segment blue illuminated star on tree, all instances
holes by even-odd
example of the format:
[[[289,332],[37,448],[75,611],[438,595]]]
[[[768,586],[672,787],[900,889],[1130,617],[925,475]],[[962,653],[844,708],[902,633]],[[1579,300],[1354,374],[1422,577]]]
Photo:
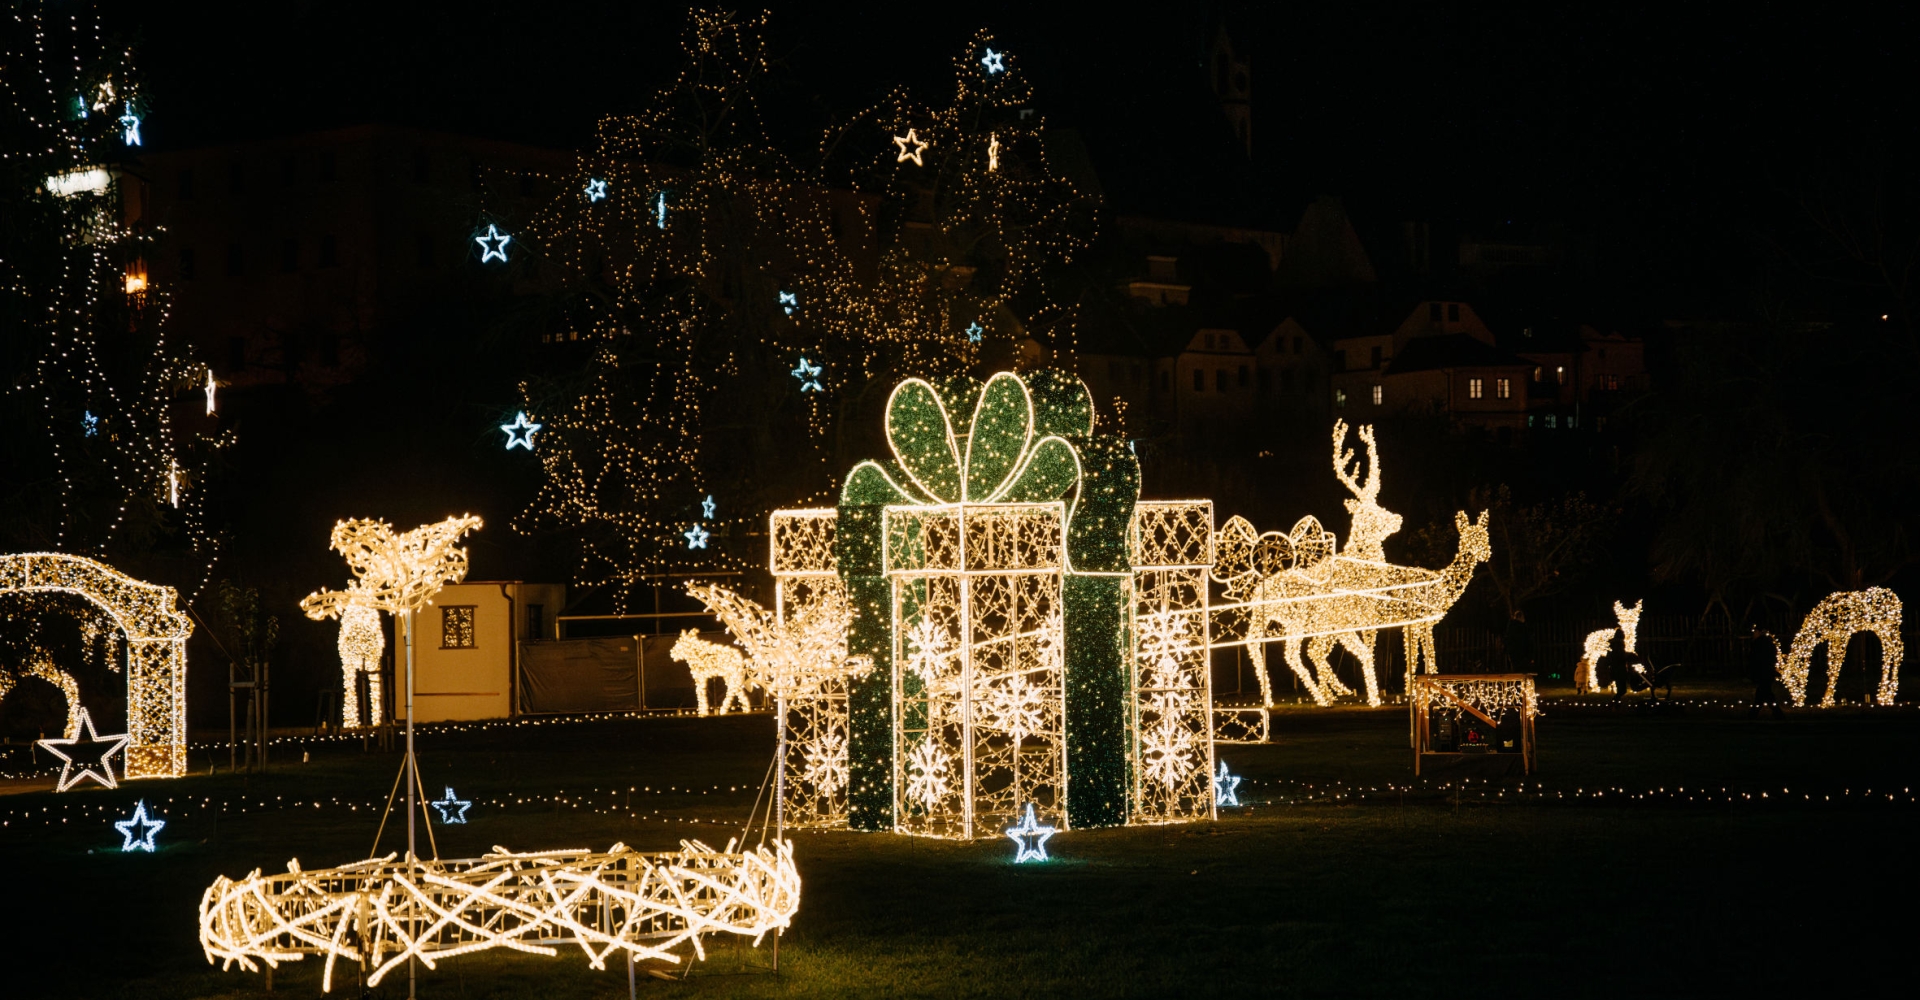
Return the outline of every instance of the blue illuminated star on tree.
[[[1237,788],[1242,779],[1238,776],[1230,775],[1226,763],[1222,760],[1214,780],[1215,805],[1238,807]]]
[[[822,371],[822,367],[818,365],[811,365],[804,356],[799,359],[799,365],[790,373],[801,381],[800,391],[804,393],[810,391],[824,391],[822,384],[817,380]]]
[[[1018,851],[1014,863],[1050,860],[1045,848],[1046,841],[1056,832],[1054,827],[1037,825],[1033,804],[1029,803],[1026,808],[1024,819],[1021,823],[1005,831],[1005,835],[1017,845]]]
[[[706,549],[710,534],[701,526],[697,524],[682,534],[687,540],[688,549]]]
[[[124,838],[122,852],[141,851],[151,853],[156,850],[155,837],[166,824],[165,820],[151,819],[146,814],[143,799],[137,803],[133,816],[127,820],[114,822],[113,825]]]
[[[509,451],[516,447],[522,447],[529,451],[534,449],[533,434],[543,428],[542,424],[530,421],[527,414],[522,411],[517,414],[513,423],[499,426],[508,436],[505,448]]]
[[[440,819],[443,824],[466,824],[466,810],[472,805],[470,801],[458,800],[452,787],[445,787],[444,799],[428,803],[440,812]]]
[[[701,504],[703,511],[703,516],[709,519],[713,518],[715,514],[716,504],[710,493]]]
[[[778,294],[779,302],[782,307],[785,314],[791,316],[797,308],[797,294],[780,290]]]
[[[506,248],[511,239],[510,235],[498,232],[496,224],[489,224],[486,236],[475,236],[475,240],[484,251],[480,262],[484,263],[496,259],[504,263],[508,260]]]
[[[985,329],[976,321],[969,325],[966,329],[969,341],[977,343],[981,341]]]
[[[657,227],[662,230],[667,229],[667,209],[666,192],[662,191],[657,195],[656,216]]]
[[[99,418],[88,411],[84,411],[83,416],[84,436],[91,437],[97,434]]]
[[[984,57],[980,61],[989,76],[1004,71],[1004,53],[998,53],[987,47]]]
[[[605,200],[607,196],[608,182],[603,179],[594,178],[589,180],[584,190],[585,195],[590,203]]]

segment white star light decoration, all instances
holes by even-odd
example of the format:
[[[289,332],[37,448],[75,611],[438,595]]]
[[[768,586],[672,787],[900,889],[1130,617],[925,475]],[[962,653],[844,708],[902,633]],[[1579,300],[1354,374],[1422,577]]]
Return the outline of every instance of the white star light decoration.
[[[89,411],[83,412],[84,435],[88,437],[94,436],[97,434],[99,418]]]
[[[499,426],[508,436],[506,450],[510,451],[516,447],[522,447],[531,452],[534,448],[533,435],[544,426],[539,423],[531,422],[527,414],[522,411],[517,414],[513,423]]]
[[[966,329],[969,341],[976,343],[981,342],[984,329],[976,320],[970,324]]]
[[[778,292],[778,299],[783,311],[786,315],[791,316],[797,308],[797,294],[784,291]]]
[[[706,549],[710,534],[701,526],[697,524],[682,534],[687,540],[687,549]]]
[[[216,406],[216,383],[213,371],[209,366],[207,370],[207,376],[204,388],[206,399],[206,415],[214,415]]]
[[[1231,775],[1224,761],[1220,761],[1214,780],[1215,802],[1216,807],[1223,806],[1238,807],[1237,788],[1242,779],[1238,776]]]
[[[123,837],[122,852],[142,851],[151,853],[156,850],[155,837],[166,824],[164,820],[148,818],[143,800],[138,802],[132,817],[127,820],[114,822],[113,825]]]
[[[1033,803],[1028,803],[1022,823],[1005,830],[1005,835],[1015,843],[1018,849],[1014,863],[1050,860],[1044,844],[1056,832],[1054,827],[1037,825]]]
[[[496,259],[505,264],[508,260],[506,248],[511,239],[510,235],[499,232],[495,224],[489,224],[486,235],[474,237],[483,252],[481,260],[482,264]]]
[[[928,146],[926,142],[918,139],[914,129],[910,128],[905,136],[893,138],[899,151],[895,162],[905,162],[910,160],[917,166],[924,166],[923,159],[923,153]]]
[[[1004,63],[1005,53],[996,52],[990,48],[986,48],[984,57],[980,61],[987,75],[994,75],[1004,71],[1005,67]]]
[[[449,786],[444,788],[444,799],[428,803],[440,813],[440,819],[443,824],[465,824],[467,811],[472,802],[457,799],[453,789]]]
[[[36,741],[40,747],[64,762],[56,791],[62,792],[89,777],[109,788],[117,787],[111,760],[113,755],[124,751],[129,739],[127,733],[100,738],[86,709],[82,707],[79,711],[79,729],[86,737],[43,739]],[[79,761],[73,759],[72,752],[83,746],[89,748]],[[76,762],[80,769],[75,773]]]
[[[798,366],[790,373],[802,382],[799,390],[803,393],[811,391],[818,392],[823,391],[823,385],[818,381],[818,377],[822,372],[822,367],[818,365],[811,365],[804,356],[799,359]]]
[[[595,178],[589,180],[584,190],[584,194],[590,203],[601,201],[607,198],[608,181]]]
[[[125,112],[118,120],[123,127],[123,139],[125,144],[129,146],[142,146],[142,140],[140,131],[141,119],[133,112],[130,102],[125,105]]]
[[[663,230],[667,229],[667,209],[666,194],[663,190],[657,195],[656,208],[656,222],[659,229]]]
[[[714,517],[717,505],[710,493],[701,504],[704,517],[710,519]]]

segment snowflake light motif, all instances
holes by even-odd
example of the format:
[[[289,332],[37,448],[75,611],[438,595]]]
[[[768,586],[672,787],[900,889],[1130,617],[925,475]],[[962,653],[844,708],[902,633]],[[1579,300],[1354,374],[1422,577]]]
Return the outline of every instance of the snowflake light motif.
[[[906,638],[909,649],[907,660],[907,670],[917,676],[928,691],[932,691],[941,681],[941,669],[950,652],[945,635],[931,619],[922,619],[910,629]]]
[[[908,756],[907,798],[930,812],[948,793],[947,780],[949,769],[947,755],[932,738],[927,738]]]
[[[1017,744],[1041,728],[1044,703],[1042,687],[1029,682],[1024,674],[1015,674],[1004,683],[989,687],[981,705],[984,725],[1008,732]]]
[[[1193,734],[1179,724],[1178,718],[1170,714],[1163,714],[1154,726],[1143,728],[1141,735],[1141,756],[1146,775],[1170,789],[1191,766],[1191,754],[1195,741]]]
[[[845,734],[836,729],[820,737],[805,749],[804,756],[806,763],[802,773],[803,780],[813,785],[820,796],[833,796],[846,786],[849,778],[849,761]]]

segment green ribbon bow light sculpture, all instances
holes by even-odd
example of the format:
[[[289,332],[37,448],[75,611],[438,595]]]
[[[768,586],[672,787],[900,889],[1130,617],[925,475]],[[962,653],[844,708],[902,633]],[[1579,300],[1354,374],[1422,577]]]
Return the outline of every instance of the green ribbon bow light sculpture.
[[[843,487],[835,534],[836,561],[854,611],[848,654],[871,656],[877,668],[850,688],[850,824],[854,829],[887,830],[894,826],[892,664],[890,591],[883,559],[886,507],[1066,501],[1066,538],[1063,592],[1066,712],[1067,817],[1073,827],[1120,825],[1127,818],[1127,600],[1131,577],[1127,532],[1140,491],[1137,459],[1118,435],[1095,435],[1092,396],[1075,375],[1044,368],[1021,374],[1001,372],[984,381],[960,376],[935,383],[913,378],[898,384],[888,402],[885,429],[893,460],[862,462],[851,470]]]

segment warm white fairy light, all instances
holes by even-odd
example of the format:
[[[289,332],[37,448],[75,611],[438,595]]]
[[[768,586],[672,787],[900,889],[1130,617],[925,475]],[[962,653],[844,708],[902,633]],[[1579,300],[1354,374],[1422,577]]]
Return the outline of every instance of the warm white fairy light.
[[[771,679],[783,758],[783,818],[789,826],[816,827],[845,825],[850,772],[847,680],[872,672],[869,658],[848,659],[846,629],[851,620],[844,583],[835,570],[833,547],[834,509],[776,511],[769,519],[769,567],[775,582],[775,607],[770,615],[741,604],[730,612],[744,630],[774,644],[787,634],[821,647],[808,658],[822,669],[789,668],[792,677]],[[838,673],[824,669],[836,659],[845,666]]]
[[[78,737],[82,711],[77,684],[71,675],[55,666],[49,653],[36,647],[30,651],[26,662],[17,675],[0,671],[0,701],[4,699],[19,680],[34,676],[51,683],[61,691],[66,709],[66,719],[62,734],[69,739]]]
[[[257,870],[238,882],[221,876],[202,894],[199,939],[209,962],[251,971],[313,956],[323,957],[322,992],[330,992],[337,961],[362,965],[369,988],[416,958],[430,970],[448,958],[499,948],[554,957],[560,944],[580,948],[592,969],[605,969],[609,958],[673,962],[706,957],[704,935],[729,933],[758,942],[786,928],[799,906],[801,886],[789,841],[747,850],[731,842],[720,852],[696,841],[683,841],[679,852],[638,853],[619,843],[606,853],[567,850],[521,854],[499,848],[477,859],[398,861],[391,855],[332,869],[303,872],[294,860],[285,874],[264,876]]]
[[[898,148],[897,162],[906,162],[910,160],[917,166],[924,166],[923,155],[929,144],[918,138],[914,129],[909,127],[906,135],[894,137],[893,142]]]
[[[216,406],[216,391],[217,387],[213,370],[209,367],[206,371],[206,380],[204,386],[206,414],[210,416],[215,414]]]
[[[79,595],[102,609],[126,642],[128,703],[126,714],[128,730],[124,772],[127,778],[174,777],[185,772],[186,730],[186,642],[193,629],[189,617],[175,609],[177,596],[173,588],[139,582],[93,559],[60,553],[29,553],[0,557],[0,593]],[[76,736],[77,709],[70,694],[69,735]]]
[[[462,536],[483,526],[482,518],[470,515],[453,516],[398,534],[385,520],[355,519],[337,521],[330,536],[330,548],[343,555],[355,577],[345,590],[316,590],[301,601],[302,611],[315,620],[339,616],[349,607],[358,605],[393,614],[415,612],[426,606],[440,589],[465,578],[469,559],[467,550],[457,544]]]
[[[366,605],[350,604],[341,611],[337,648],[341,661],[344,693],[343,706],[343,726],[381,725],[384,717],[380,666],[385,647],[385,632],[376,609]],[[363,675],[367,677],[369,712],[363,721],[359,709],[359,678]]]
[[[451,786],[446,786],[443,799],[428,802],[437,811],[442,824],[463,824],[467,823],[466,814],[472,803],[467,800],[459,800]]]
[[[143,799],[137,803],[134,814],[127,820],[114,822],[113,826],[123,837],[122,852],[140,851],[150,853],[156,852],[155,836],[166,826],[166,821],[148,817]]]
[[[1133,721],[1135,753],[1145,766],[1135,768],[1131,822],[1168,822],[1211,818],[1214,814],[1212,746],[1216,735],[1209,654],[1209,572],[1214,559],[1211,501],[1143,501],[1136,504],[1127,535],[1133,587]]]
[[[722,681],[722,694],[717,714],[727,714],[731,704],[737,701],[742,712],[750,708],[746,695],[748,687],[746,661],[741,651],[735,648],[701,639],[698,630],[685,629],[669,651],[672,658],[687,664],[694,683],[698,713],[703,716],[713,714],[709,707],[708,682],[714,679]]]
[[[1636,653],[1637,627],[1644,604],[1644,598],[1630,608],[1617,601],[1612,604],[1623,640],[1623,650],[1628,653]]]
[[[1575,666],[1575,686],[1577,692],[1592,692],[1601,690],[1598,684],[1598,668],[1610,648],[1618,629],[1608,628],[1590,632],[1584,640],[1582,657]],[[1605,689],[1613,691],[1615,684],[1611,680]]]
[[[1901,635],[1902,605],[1896,594],[1886,588],[1871,587],[1861,591],[1842,591],[1827,596],[1807,614],[1786,655],[1780,658],[1777,670],[1795,705],[1804,707],[1814,648],[1824,643],[1827,648],[1827,679],[1820,707],[1831,707],[1835,702],[1837,680],[1850,638],[1858,632],[1870,632],[1879,639],[1882,649],[1882,672],[1873,698],[1879,705],[1892,705],[1898,688],[1898,671],[1904,654]]]
[[[127,733],[100,737],[86,709],[81,708],[79,712],[80,732],[69,738],[49,738],[36,741],[38,746],[63,762],[56,792],[64,792],[81,781],[89,778],[109,788],[117,787],[111,757],[126,750],[129,739]],[[79,761],[74,760],[75,752],[83,746],[87,748]]]
[[[988,172],[997,172],[999,167],[999,159],[1000,143],[996,135],[990,133],[988,148]]]
[[[1049,857],[1045,844],[1058,831],[1053,827],[1036,823],[1035,806],[1030,802],[1026,807],[1024,816],[1021,822],[1005,831],[1005,835],[1016,844],[1017,851],[1014,863],[1024,863],[1030,861],[1048,861]]]
[[[1215,645],[1246,643],[1267,707],[1274,704],[1271,681],[1265,668],[1265,642],[1279,639],[1285,660],[1317,704],[1327,705],[1337,696],[1354,693],[1335,675],[1328,655],[1339,646],[1359,660],[1369,705],[1382,703],[1374,665],[1373,643],[1380,629],[1402,628],[1410,676],[1424,659],[1428,673],[1437,669],[1431,629],[1464,591],[1476,566],[1491,557],[1486,511],[1473,521],[1458,511],[1455,521],[1461,542],[1453,562],[1439,571],[1387,563],[1382,542],[1402,525],[1400,516],[1379,506],[1380,465],[1371,426],[1359,430],[1368,452],[1368,476],[1360,478],[1352,451],[1343,445],[1348,426],[1342,421],[1333,426],[1335,476],[1355,495],[1345,502],[1352,519],[1348,546],[1336,552],[1333,537],[1312,517],[1303,518],[1290,532],[1257,534],[1247,521],[1235,516],[1220,530],[1221,548],[1214,574],[1235,602],[1217,609]],[[1302,646],[1318,671],[1310,674],[1301,658]]]

